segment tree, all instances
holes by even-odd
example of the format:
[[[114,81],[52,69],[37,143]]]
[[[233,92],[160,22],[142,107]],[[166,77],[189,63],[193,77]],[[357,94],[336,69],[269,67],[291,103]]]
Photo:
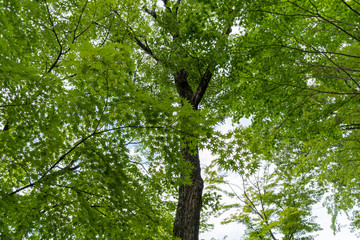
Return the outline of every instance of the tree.
[[[234,18],[231,14],[232,8],[228,6],[220,6],[228,13],[219,15],[219,7],[210,2],[206,4],[202,2],[190,4],[186,2],[179,1],[174,5],[163,0],[166,9],[162,11],[158,8],[149,9],[145,8],[145,12],[152,16],[154,22],[160,26],[160,31],[166,32],[162,34],[154,32],[144,39],[145,44],[136,36],[134,37],[138,46],[145,52],[157,61],[163,64],[172,71],[177,92],[183,101],[188,101],[194,110],[198,110],[200,102],[201,102],[210,82],[215,74],[224,64],[226,60],[226,56],[220,56],[216,62],[210,62],[207,60],[217,57],[219,51],[223,52],[227,47],[227,35],[229,35]],[[202,197],[203,181],[201,177],[201,173],[198,149],[197,145],[192,151],[189,147],[190,142],[186,141],[182,141],[183,146],[181,151],[184,158],[192,167],[190,178],[191,184],[182,184],[179,189],[179,196],[174,226],[174,235],[183,239],[197,239],[199,234],[200,212],[202,204]],[[159,47],[167,49],[165,57],[160,51]],[[211,21],[216,21],[216,25],[211,25]],[[215,16],[215,20],[210,18]],[[158,43],[154,47],[154,42]],[[167,56],[170,52],[172,56]],[[150,49],[149,45],[153,45]]]
[[[255,171],[259,166],[260,160],[291,159],[291,166],[305,174],[306,169],[316,170],[315,176],[321,185],[331,184],[335,190],[334,217],[340,209],[347,210],[358,203],[358,105],[359,87],[357,79],[358,40],[357,35],[359,5],[354,1],[236,1],[144,1],[43,1],[2,1],[0,47],[1,60],[0,137],[1,147],[0,214],[2,235],[9,238],[66,238],[73,239],[133,237],[139,239],[165,238],[198,239],[203,183],[200,172],[199,149],[207,147],[220,155],[216,163],[223,169],[236,171],[243,175],[247,170]],[[228,136],[220,136],[213,127],[227,116],[232,116],[235,121],[245,116],[253,118],[251,127],[235,129],[233,141],[224,142]],[[292,158],[279,158],[284,154],[290,154]],[[175,197],[178,190],[177,204],[170,199]],[[230,34],[236,26],[240,32]],[[354,226],[358,225],[355,214]],[[55,225],[61,220],[62,226]]]
[[[332,194],[328,206],[335,219],[340,210],[349,211],[359,204],[358,186],[359,156],[358,148],[359,140],[358,116],[359,87],[357,63],[359,58],[357,29],[359,25],[360,5],[355,1],[314,1],[265,1],[255,3],[247,9],[249,14],[244,25],[244,42],[238,42],[238,54],[233,59],[231,66],[232,89],[239,94],[225,93],[223,97],[236,98],[237,106],[233,109],[242,109],[242,111],[233,112],[235,120],[245,116],[251,116],[252,126],[236,135],[242,138],[241,148],[246,148],[253,153],[262,154],[271,161],[273,155],[278,156],[289,150],[293,158],[292,166],[305,174],[310,170],[316,170],[315,176],[325,189],[332,189]],[[236,66],[237,62],[244,63]],[[353,220],[358,219],[354,215]]]
[[[310,173],[306,176],[298,174],[290,169],[281,169],[267,163],[263,163],[266,165],[254,173],[247,173],[241,176],[241,181],[235,184],[225,181],[222,183],[228,185],[229,191],[219,187],[216,188],[236,200],[236,204],[227,205],[223,207],[226,210],[236,210],[222,223],[237,222],[242,223],[246,226],[245,239],[270,239],[274,240],[279,239],[289,240],[294,239],[314,239],[314,237],[308,234],[321,230],[320,226],[314,222],[315,217],[311,216],[311,207],[320,200],[321,194],[315,190],[316,182],[312,179]]]
[[[40,239],[40,237],[77,239],[118,237],[143,239],[163,237],[170,238],[173,202],[164,200],[168,196],[173,196],[175,188],[179,186],[179,195],[172,235],[185,239],[198,239],[203,182],[201,177],[198,149],[204,146],[204,139],[211,136],[212,126],[222,118],[215,115],[216,105],[210,107],[221,88],[222,70],[229,60],[229,35],[235,19],[234,8],[241,5],[235,1],[230,3],[206,2],[201,1],[190,3],[186,1],[164,2],[130,1],[3,1],[1,11],[1,25],[4,30],[1,36],[2,79],[1,84],[1,149],[1,232],[4,237]],[[58,221],[65,222],[62,226],[56,225]]]

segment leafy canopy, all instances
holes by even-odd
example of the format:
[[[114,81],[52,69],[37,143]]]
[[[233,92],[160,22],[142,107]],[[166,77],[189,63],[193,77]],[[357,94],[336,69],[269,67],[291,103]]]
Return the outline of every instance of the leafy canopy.
[[[272,228],[287,235],[294,225],[308,232],[318,229],[307,217],[314,199],[331,186],[332,193],[328,205],[335,218],[340,210],[349,211],[359,204],[358,173],[359,115],[358,103],[360,84],[358,80],[359,39],[358,34],[360,7],[356,1],[333,0],[291,1],[161,1],[10,1],[2,0],[0,14],[0,90],[0,145],[0,235],[11,239],[26,238],[31,239],[52,238],[83,239],[93,238],[154,239],[171,237],[176,187],[183,183],[191,184],[188,178],[183,179],[178,176],[189,174],[191,167],[182,158],[180,150],[187,141],[192,149],[207,147],[219,156],[215,163],[221,168],[239,173],[246,179],[261,166],[260,159],[273,163],[286,177],[276,174],[268,176],[270,185],[260,186],[270,190],[266,196],[267,211],[277,217],[270,225],[246,203],[240,208],[245,212],[234,218],[268,234]],[[184,68],[189,72],[189,86],[195,89],[205,71],[211,71],[213,77],[197,112],[186,100],[178,98],[173,75]],[[214,130],[214,126],[229,115],[236,123],[243,117],[250,117],[253,123],[247,128],[240,127],[225,136]],[[218,209],[219,195],[205,192],[205,207]],[[247,184],[243,189],[255,205],[264,195]],[[307,191],[310,175],[320,188],[318,192]],[[272,206],[282,207],[288,203],[300,204],[280,212]],[[360,227],[356,210],[352,216],[353,227]],[[279,186],[284,188],[286,198],[281,198],[275,190]],[[249,238],[257,232],[248,231]]]

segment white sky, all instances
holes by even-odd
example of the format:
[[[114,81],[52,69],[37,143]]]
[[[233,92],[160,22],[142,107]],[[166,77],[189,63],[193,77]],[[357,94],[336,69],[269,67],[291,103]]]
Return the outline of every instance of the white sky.
[[[355,233],[351,233],[348,227],[349,222],[344,215],[340,217],[338,223],[345,226],[334,236],[331,227],[330,229],[331,221],[331,216],[327,214],[327,211],[320,202],[313,207],[313,215],[317,216],[316,222],[320,224],[323,230],[316,233],[315,240],[353,240],[357,239]],[[207,240],[215,239],[218,240],[222,240],[226,236],[227,236],[226,240],[237,240],[244,239],[242,237],[246,228],[240,224],[236,223],[232,223],[224,225],[220,224],[221,220],[231,213],[230,211],[225,215],[218,218],[213,218],[208,222],[214,224],[214,229],[211,231],[206,233],[200,234],[200,239]],[[209,151],[200,151],[200,158],[203,166],[205,166],[208,161],[208,163],[214,158]],[[218,128],[221,132],[226,132],[233,127],[229,119],[223,125]],[[228,175],[228,179],[230,182],[232,178],[235,181],[237,175],[229,173]],[[247,125],[251,122],[247,119],[243,119],[242,124]]]

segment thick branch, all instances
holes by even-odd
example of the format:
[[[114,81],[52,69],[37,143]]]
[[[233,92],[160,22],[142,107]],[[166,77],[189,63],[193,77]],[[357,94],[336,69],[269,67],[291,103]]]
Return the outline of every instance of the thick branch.
[[[180,97],[187,99],[189,102],[193,103],[192,100],[193,95],[194,95],[190,85],[189,84],[187,79],[189,74],[184,68],[177,72],[174,77],[175,79],[175,84],[177,88],[177,91]]]
[[[145,8],[144,11],[150,15],[155,19],[157,18],[157,15],[154,8],[151,9],[153,10],[149,10],[148,8]]]
[[[145,44],[143,44],[134,34],[133,37],[135,40],[138,46],[142,49],[149,55],[157,61],[159,60],[154,55],[152,51],[145,40]]]
[[[146,38],[145,40],[145,44],[142,42],[140,40],[135,34],[133,30],[129,25],[128,27],[131,32],[133,38],[138,46],[154,59],[158,62],[158,60],[156,56],[155,56],[150,48],[147,43]],[[116,15],[120,18],[121,18],[121,16],[118,11],[114,10],[113,10]]]
[[[209,69],[208,67],[202,77],[201,82],[200,82],[198,87],[196,91],[193,95],[191,101],[192,104],[197,108],[198,105],[203,97],[205,93],[212,76],[212,74]]]

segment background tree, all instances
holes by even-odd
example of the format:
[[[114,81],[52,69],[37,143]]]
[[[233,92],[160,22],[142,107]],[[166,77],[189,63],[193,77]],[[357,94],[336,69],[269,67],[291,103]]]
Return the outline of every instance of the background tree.
[[[232,183],[225,181],[222,183],[229,185],[222,188],[218,186],[216,189],[233,198],[236,203],[224,206],[224,210],[236,210],[222,223],[237,222],[246,225],[245,239],[249,239],[315,239],[310,233],[321,230],[320,225],[314,222],[315,217],[311,215],[311,207],[320,200],[319,196],[322,196],[315,189],[316,184],[310,175],[304,176],[288,169],[281,169],[267,163],[263,163],[266,164],[253,174],[249,173],[242,175],[239,183]],[[228,191],[223,189],[229,189]]]
[[[223,98],[236,98],[238,101],[228,100],[238,106],[234,108],[242,111],[233,112],[235,121],[244,116],[251,117],[252,125],[237,135],[241,140],[237,140],[238,145],[253,153],[263,154],[271,161],[273,155],[278,156],[289,150],[296,160],[292,165],[304,174],[308,171],[315,171],[313,177],[327,189],[331,189],[332,194],[328,206],[334,217],[342,210],[349,211],[359,204],[358,188],[359,152],[358,104],[359,98],[359,84],[357,64],[359,58],[358,49],[359,40],[356,33],[359,25],[359,18],[360,5],[355,1],[310,1],[260,1],[250,6],[244,19],[243,42],[239,42],[235,49],[237,56],[232,58],[231,70],[232,88],[235,92],[224,93]]]

